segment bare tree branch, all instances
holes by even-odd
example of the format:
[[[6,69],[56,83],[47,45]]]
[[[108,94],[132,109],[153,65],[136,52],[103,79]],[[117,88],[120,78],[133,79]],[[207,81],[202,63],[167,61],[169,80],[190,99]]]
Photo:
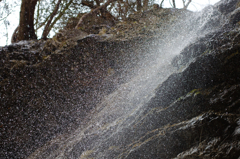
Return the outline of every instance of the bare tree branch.
[[[36,29],[36,31],[45,25],[48,20],[49,19],[51,15],[49,15],[45,20],[44,22],[40,23],[38,27],[36,27],[35,31]]]
[[[176,8],[175,0],[172,0],[173,6],[173,8]]]
[[[99,11],[101,9],[105,8],[111,3],[117,0],[108,0],[106,3],[92,10],[88,13],[83,15],[80,19],[78,23],[75,28],[76,29],[80,28],[79,27],[83,22],[83,20],[89,16],[90,16],[95,13]]]
[[[50,17],[50,18],[47,23],[42,34],[42,39],[46,39],[48,34],[49,34],[50,30],[50,25],[55,15],[56,15],[59,8],[59,6],[61,2],[61,0],[58,0],[57,4],[56,4],[55,8]]]
[[[187,9],[192,0],[189,0],[187,4],[183,6],[185,7],[182,9]]]
[[[162,7],[164,0],[162,0],[160,4],[160,8],[162,8]]]
[[[60,11],[60,13],[58,15],[51,24],[50,27],[51,30],[53,27],[60,18],[64,15],[66,11],[72,3],[73,1],[74,0],[70,0],[66,5],[62,11]]]

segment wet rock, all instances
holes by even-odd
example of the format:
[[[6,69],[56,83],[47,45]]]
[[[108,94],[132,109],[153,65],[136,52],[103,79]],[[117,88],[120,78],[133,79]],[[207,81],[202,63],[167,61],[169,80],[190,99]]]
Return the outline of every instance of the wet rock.
[[[139,140],[130,147],[130,151],[125,152],[125,154],[119,158],[172,158],[176,156],[180,152],[187,148],[192,146],[199,145],[199,147],[206,142],[209,138],[223,134],[224,134],[224,130],[228,127],[229,123],[226,116],[219,115],[210,113],[207,113],[190,120],[171,125],[172,124],[168,125],[163,128],[156,129],[156,132],[150,136]],[[181,154],[177,157],[181,158]],[[158,143],[155,146],[154,143]],[[232,132],[228,133],[231,134]]]
[[[64,37],[56,35],[53,39],[35,41],[20,42],[0,49],[0,54],[1,58],[0,67],[1,74],[0,76],[1,108],[0,119],[1,117],[0,127],[2,150],[0,155],[9,158],[25,158],[37,148],[41,147],[45,143],[58,135],[72,131],[78,125],[84,121],[88,113],[92,111],[96,104],[100,102],[103,96],[112,92],[116,89],[118,85],[126,81],[126,75],[134,67],[138,64],[139,56],[145,55],[146,48],[145,44],[147,40],[148,44],[153,47],[157,44],[150,41],[152,40],[142,38],[125,41],[113,41],[109,42],[100,38],[105,37],[101,35],[85,37],[85,33],[77,31],[72,31],[68,32],[63,32]],[[77,36],[73,36],[76,32]]]
[[[207,35],[192,42],[183,49],[180,55],[175,58],[171,63],[179,69],[172,74],[162,83],[158,85],[151,97],[145,96],[148,100],[144,103],[141,110],[128,108],[129,103],[123,103],[118,110],[125,109],[132,114],[125,115],[125,111],[118,120],[110,121],[119,114],[113,112],[116,107],[107,108],[108,103],[102,100],[105,95],[109,95],[107,99],[111,102],[115,98],[120,97],[121,91],[114,92],[116,88],[138,73],[134,71],[134,67],[145,65],[144,58],[151,58],[151,53],[159,50],[157,49],[172,41],[155,40],[166,36],[168,29],[172,28],[178,18],[190,15],[189,12],[176,9],[157,9],[131,15],[129,21],[119,23],[113,28],[108,29],[88,35],[84,32],[77,30],[61,31],[54,38],[47,41],[37,41],[22,42],[1,48],[0,53],[0,87],[1,119],[0,123],[1,143],[3,149],[0,154],[6,158],[55,158],[59,157],[72,158],[139,158],[233,158],[239,157],[240,86],[240,74],[239,63],[240,59],[239,30],[237,25],[238,9],[235,11],[237,0],[225,0],[214,7],[210,7],[206,10],[214,14],[209,18],[200,18],[195,21],[205,20],[200,30],[205,30]],[[143,92],[131,92],[131,88],[124,88],[126,95],[126,99]],[[104,116],[103,121],[93,121],[102,112]],[[175,30],[169,36],[175,36],[179,31]],[[223,22],[226,18],[230,22],[228,26]],[[219,26],[211,33],[209,28]],[[223,13],[223,18],[219,20],[219,13]],[[101,102],[100,107],[94,107]],[[154,34],[159,28],[158,35]],[[138,99],[130,102],[137,103]],[[78,128],[78,124],[83,126]]]
[[[172,63],[179,68],[179,72],[170,76],[163,84],[156,89],[156,95],[149,102],[144,114],[144,118],[134,131],[144,130],[139,134],[141,137],[122,153],[120,158],[172,158],[178,156],[175,158],[239,158],[239,141],[238,136],[232,135],[238,131],[239,106],[239,70],[237,64],[240,59],[238,52],[240,49],[238,43],[234,39],[238,37],[239,31],[233,28],[228,30],[220,30],[209,34],[186,47],[179,56],[174,59]],[[195,117],[206,112],[212,115],[206,114],[200,117]],[[169,130],[163,130],[164,128]]]
[[[238,7],[239,7],[239,0],[223,0],[219,2],[218,1],[217,7],[221,13],[226,14],[228,14],[232,12]]]
[[[230,18],[230,22],[232,25],[236,24],[240,22],[240,8],[237,9],[232,13]]]

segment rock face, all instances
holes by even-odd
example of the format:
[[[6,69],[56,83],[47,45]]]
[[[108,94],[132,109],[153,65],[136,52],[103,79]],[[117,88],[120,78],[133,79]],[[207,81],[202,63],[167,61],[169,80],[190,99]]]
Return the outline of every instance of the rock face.
[[[159,44],[155,40],[156,38],[152,36],[146,36],[141,38],[134,36],[127,40],[125,36],[121,39],[113,38],[107,41],[105,35],[91,34],[90,36],[83,31],[77,30],[62,30],[51,39],[44,41],[24,41],[0,48],[0,87],[1,96],[0,100],[1,106],[0,119],[0,134],[1,146],[0,157],[7,158],[25,158],[32,153],[35,149],[39,147],[56,136],[62,134],[75,130],[80,123],[86,122],[87,114],[92,111],[96,104],[100,102],[103,96],[110,93],[132,76],[134,76],[134,68],[144,64],[139,62],[139,58],[147,58],[153,52],[157,52]],[[150,53],[147,56],[146,52]]]
[[[71,40],[69,45],[61,46],[61,43],[50,40],[48,41],[27,41],[14,44],[1,48],[1,74],[0,78],[1,102],[1,146],[3,149],[0,154],[7,158],[23,158],[45,142],[51,139],[56,135],[74,130],[78,124],[82,121],[95,105],[100,102],[102,96],[110,93],[120,84],[126,81],[124,74],[129,74],[128,71],[132,69],[137,63],[139,56],[145,52],[138,52],[138,50],[148,50],[145,46],[147,40],[139,39],[126,41],[102,42],[95,39],[95,37],[87,37],[74,42]],[[151,43],[152,47],[157,44]],[[143,46],[137,48],[134,46]]]
[[[59,33],[53,40],[36,42],[30,41],[15,44],[1,48],[1,61],[0,65],[1,73],[0,82],[1,88],[1,146],[3,150],[0,154],[4,158],[66,158],[127,158],[131,159],[148,158],[240,158],[240,152],[240,61],[239,0],[223,0],[214,6],[206,8],[203,12],[209,17],[202,16],[195,19],[190,17],[194,23],[192,30],[198,27],[197,38],[182,49],[181,53],[172,60],[170,65],[163,66],[155,71],[150,72],[154,67],[143,69],[150,64],[142,62],[152,60],[161,46],[165,51],[169,41],[160,41],[165,35],[160,33],[156,36],[149,34],[140,38],[133,34],[129,35],[125,29],[122,40],[118,34],[110,31],[113,36],[109,38],[98,34],[86,35],[80,31],[78,37],[61,40]],[[142,72],[150,71],[145,79]],[[133,19],[144,15],[132,15]],[[165,72],[160,69],[168,69],[172,71]],[[178,31],[176,30],[171,34],[176,35]],[[159,65],[153,62],[150,65]],[[203,33],[207,35],[198,36]],[[147,17],[152,15],[152,11]],[[183,16],[192,14],[187,13]]]

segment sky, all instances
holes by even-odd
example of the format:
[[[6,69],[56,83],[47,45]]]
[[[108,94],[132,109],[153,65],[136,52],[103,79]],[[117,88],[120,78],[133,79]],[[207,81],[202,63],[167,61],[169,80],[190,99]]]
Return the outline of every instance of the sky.
[[[7,29],[5,26],[3,22],[4,21],[0,21],[0,46],[2,46],[9,45],[10,43],[12,34],[17,26],[18,26],[19,18],[20,4],[19,2],[19,6],[16,6],[13,10],[13,12],[9,15],[7,19],[9,23],[8,22]],[[212,5],[216,3],[221,0],[192,0],[192,1],[189,6],[188,9],[194,11],[199,11],[208,5]],[[182,8],[182,0],[175,0],[177,8]],[[168,2],[172,0],[165,0],[163,6],[165,8],[171,7],[170,3]],[[155,3],[160,4],[161,0],[156,0]],[[0,8],[0,11],[2,11],[2,8]],[[7,38],[8,35],[8,40]],[[6,35],[7,33],[7,37]]]
[[[192,1],[189,6],[188,9],[194,11],[199,11],[208,5],[212,5],[220,1],[221,0],[192,0]],[[182,0],[175,0],[176,2],[176,6],[177,8],[181,8],[183,7],[182,2]],[[171,7],[171,4],[170,6],[169,1],[173,1],[171,0],[165,0],[163,6],[164,8]],[[157,2],[158,4],[162,1],[160,0],[156,0],[156,4]],[[189,0],[185,0],[187,1]]]

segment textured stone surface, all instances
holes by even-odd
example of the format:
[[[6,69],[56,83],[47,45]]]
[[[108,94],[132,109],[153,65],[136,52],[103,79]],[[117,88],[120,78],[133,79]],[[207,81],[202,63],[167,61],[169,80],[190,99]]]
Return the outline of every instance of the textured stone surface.
[[[25,157],[38,147],[42,146],[46,142],[55,137],[54,136],[74,130],[79,123],[83,120],[96,104],[100,102],[103,96],[111,93],[120,84],[126,81],[126,75],[132,76],[135,74],[130,72],[139,64],[139,57],[148,52],[155,52],[158,44],[154,42],[154,38],[137,38],[125,41],[114,41],[108,42],[100,40],[95,36],[84,37],[84,33],[79,33],[77,37],[73,38],[63,37],[65,34],[46,41],[25,41],[7,46],[1,48],[0,52],[1,60],[0,64],[1,76],[0,74],[1,110],[0,116],[1,146],[3,151],[0,152],[1,157],[12,158]],[[150,50],[146,47],[146,43],[151,48],[156,48]]]
[[[128,84],[124,84],[123,91],[116,88],[127,81],[126,75],[133,77],[137,72],[131,73],[134,68],[141,66],[140,57],[147,57],[146,53],[156,52],[159,45],[155,40],[164,36],[159,34],[155,37],[151,34],[144,36],[137,37],[135,32],[128,37],[129,25],[135,25],[135,19],[140,17],[157,18],[156,13],[152,11],[148,14],[134,15],[130,16],[132,22],[124,25],[119,24],[116,28],[125,27],[124,34],[118,34],[112,31],[113,37],[106,39],[106,35],[94,34],[86,36],[80,31],[77,38],[69,38],[64,37],[69,33],[61,32],[52,39],[37,42],[31,41],[15,44],[1,48],[0,52],[1,60],[0,64],[1,118],[0,128],[1,132],[1,148],[0,157],[9,158],[31,158],[127,158],[131,159],[148,158],[239,158],[240,153],[240,70],[239,66],[240,56],[240,38],[239,25],[237,21],[239,0],[224,0],[215,6],[207,8],[205,13],[212,12],[209,23],[205,23],[200,30],[208,33],[186,46],[177,57],[173,59],[172,64],[179,70],[172,74],[155,89],[154,95],[143,97],[150,100],[145,103],[139,103],[135,100],[117,105],[113,105],[115,101],[122,98],[127,100],[135,94],[140,94],[145,92],[131,92],[131,88],[127,88]],[[143,104],[141,109],[127,107],[135,103]],[[197,25],[205,18],[200,18],[193,24]],[[110,95],[97,106],[104,95]],[[132,113],[125,115],[122,108]],[[216,27],[216,31],[208,32],[212,27]],[[149,26],[148,31],[154,26],[154,24]],[[224,17],[218,20],[219,15]],[[143,20],[138,22],[144,24]]]

